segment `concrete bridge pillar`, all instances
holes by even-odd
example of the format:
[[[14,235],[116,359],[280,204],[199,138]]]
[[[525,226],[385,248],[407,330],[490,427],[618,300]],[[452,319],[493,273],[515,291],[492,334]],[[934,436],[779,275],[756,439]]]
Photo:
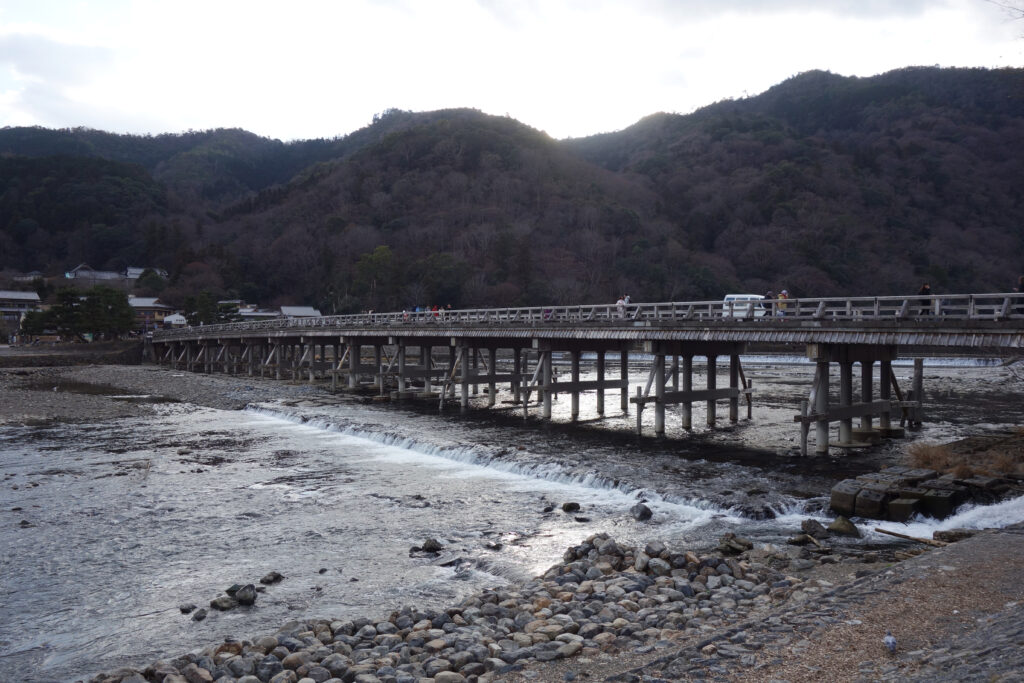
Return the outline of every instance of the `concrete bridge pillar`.
[[[679,364],[679,356],[674,354],[672,357],[672,363],[670,368],[671,388],[674,392],[679,390],[679,373],[680,369]]]
[[[629,366],[629,360],[628,351],[620,351],[620,379],[621,383],[620,398],[621,412],[628,414],[629,398],[628,378]]]
[[[460,405],[463,410],[469,408],[469,389],[470,359],[469,357],[472,352],[471,347],[467,344],[463,344],[461,347],[460,361],[461,387]]]
[[[827,415],[829,403],[829,382],[830,364],[827,360],[817,362],[814,392],[814,412],[819,415]],[[829,424],[827,418],[816,421],[816,439],[815,450],[817,454],[828,454]]]
[[[541,351],[539,360],[542,364],[542,382],[543,386],[542,391],[543,400],[542,417],[547,420],[550,420],[552,415],[552,404],[553,392],[552,354],[550,348],[546,348]]]
[[[605,391],[604,387],[605,377],[605,352],[602,348],[597,354],[596,368],[597,380],[598,385],[596,395],[596,408],[598,416],[603,416],[605,411]]]
[[[891,384],[892,378],[891,361],[887,360],[880,361],[879,394],[880,399],[886,401],[891,400]],[[879,416],[879,428],[883,433],[887,433],[891,428],[891,415],[888,410],[884,410]]]
[[[577,386],[580,379],[580,351],[577,349],[570,351],[571,371],[571,382],[574,388],[571,391],[571,420],[576,421],[579,417],[579,406],[580,392]]]
[[[717,387],[717,355],[709,353],[707,356],[707,378],[706,382],[709,393],[713,394]],[[712,397],[707,399],[707,412],[706,425],[713,428],[716,424],[717,415],[716,414],[716,400]]]
[[[692,392],[693,388],[693,354],[686,354],[683,356],[682,373],[682,391],[686,393]],[[682,413],[682,426],[684,430],[688,431],[692,430],[692,402],[687,400],[681,403]]]
[[[406,344],[403,340],[399,340],[397,351],[398,375],[398,390],[400,397],[407,391],[406,376],[406,364],[407,360],[406,355]]]
[[[497,355],[497,349],[491,346],[488,350],[488,358],[489,374],[490,378],[488,384],[488,406],[492,407],[496,405],[496,380],[495,382]]]
[[[665,354],[659,351],[654,355],[655,422],[654,431],[656,437],[664,437],[665,433],[665,375],[666,365]]]
[[[864,403],[869,403],[873,401],[873,361],[864,360],[860,362],[861,372],[861,401]],[[860,428],[865,431],[872,429],[872,414],[861,415]]]
[[[734,424],[738,422],[739,392],[738,394],[739,384],[739,371],[740,359],[737,353],[730,354],[729,376],[730,388],[738,391],[729,397],[729,421]]]
[[[513,398],[513,404],[518,405],[521,401],[521,392],[523,368],[522,355],[525,350],[518,348],[513,348],[513,376],[511,382],[511,390]]]
[[[424,392],[429,394],[432,390],[432,379],[430,375],[431,367],[431,363],[432,347],[429,345],[420,345],[420,367],[424,372]]]
[[[852,368],[853,362],[846,360],[839,363],[840,369],[840,393],[839,400],[841,408],[849,408],[852,404]],[[844,444],[848,444],[852,443],[852,417],[845,417],[840,419],[839,423],[839,443]]]
[[[358,378],[359,366],[361,358],[361,345],[357,340],[352,340],[348,343],[349,357],[349,365],[348,388],[352,390],[356,389],[358,385]]]
[[[477,396],[479,392],[479,384],[475,381],[479,374],[479,356],[480,350],[476,347],[471,347],[470,349],[471,385],[471,392],[473,396]]]
[[[923,358],[914,358],[913,364],[914,370],[912,385],[913,389],[913,395],[912,400],[917,401],[919,407],[923,401]],[[911,417],[908,423],[910,427],[921,427],[923,420],[923,413],[920,407],[911,408]]]

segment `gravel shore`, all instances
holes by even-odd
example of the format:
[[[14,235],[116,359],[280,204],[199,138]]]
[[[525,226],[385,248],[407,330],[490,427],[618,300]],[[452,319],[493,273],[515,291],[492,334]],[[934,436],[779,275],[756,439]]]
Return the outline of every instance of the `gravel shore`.
[[[1024,571],[1024,528],[985,531],[955,544],[909,556],[923,546],[898,544],[892,550],[834,553],[823,547],[745,548],[741,539],[726,540],[720,552],[700,555],[654,542],[642,548],[625,547],[602,533],[566,551],[564,561],[528,584],[481,593],[444,611],[420,611],[414,607],[349,621],[318,620],[286,623],[277,632],[248,640],[215,644],[189,654],[94,677],[92,683],[175,683],[218,680],[227,683],[300,683],[397,681],[726,680],[842,681],[903,680],[1024,681]],[[142,395],[232,410],[265,400],[319,395],[315,387],[255,378],[192,374],[146,366],[0,367],[0,424],[53,420],[77,422],[146,414],[148,404],[118,400],[115,395]],[[887,629],[897,637],[898,649],[892,654],[881,643]]]

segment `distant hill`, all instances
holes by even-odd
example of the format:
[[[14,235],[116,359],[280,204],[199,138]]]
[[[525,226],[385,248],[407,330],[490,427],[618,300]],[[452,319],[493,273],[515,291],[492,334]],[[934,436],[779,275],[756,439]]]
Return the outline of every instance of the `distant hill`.
[[[200,290],[267,303],[309,302],[328,312],[451,303],[456,306],[608,301],[627,291],[635,300],[719,298],[726,292],[788,288],[796,297],[913,292],[927,279],[937,292],[1006,291],[1024,268],[1024,70],[909,68],[870,78],[847,78],[824,72],[803,73],[755,97],[713,104],[689,115],[654,114],[617,133],[559,142],[514,120],[465,109],[418,113],[391,110],[345,138],[284,143],[237,130],[192,132],[180,135],[124,136],[85,129],[0,128],[0,268],[56,272],[85,260],[98,269],[140,264],[165,267],[173,276],[164,298],[173,301]]]

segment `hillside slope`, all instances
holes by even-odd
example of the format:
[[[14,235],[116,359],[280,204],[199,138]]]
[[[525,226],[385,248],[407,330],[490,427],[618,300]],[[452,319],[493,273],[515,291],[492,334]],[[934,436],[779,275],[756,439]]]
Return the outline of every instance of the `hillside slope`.
[[[689,115],[655,114],[618,133],[560,142],[508,118],[463,109],[420,113],[389,111],[345,138],[284,143],[232,129],[140,138],[84,130],[2,129],[0,139],[0,268],[60,270],[86,258],[98,269],[144,260],[172,271],[172,285],[163,298],[174,301],[200,289],[250,300],[311,303],[328,312],[436,304],[466,305],[606,301],[628,291],[636,301],[719,297],[725,292],[788,288],[796,296],[913,292],[927,279],[938,292],[1006,291],[1024,267],[1024,70],[912,68],[869,78],[847,78],[823,72],[801,74],[756,97],[713,104]],[[100,185],[76,184],[106,210],[57,210],[67,159],[108,159]]]

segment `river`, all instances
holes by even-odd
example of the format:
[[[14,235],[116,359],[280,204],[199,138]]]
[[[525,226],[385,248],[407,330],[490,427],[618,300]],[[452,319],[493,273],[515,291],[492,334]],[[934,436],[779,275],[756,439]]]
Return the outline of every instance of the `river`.
[[[684,434],[670,414],[668,440],[634,437],[635,413],[597,421],[592,402],[584,401],[580,424],[568,424],[569,399],[563,395],[555,404],[555,425],[526,419],[499,394],[499,410],[438,413],[436,404],[397,405],[329,395],[262,403],[238,412],[156,401],[151,416],[80,424],[49,423],[5,427],[0,434],[1,580],[0,669],[32,683],[74,681],[124,665],[139,666],[231,637],[250,638],[271,632],[291,618],[377,616],[406,604],[437,607],[455,603],[474,590],[535,575],[560,559],[565,548],[600,530],[630,544],[658,538],[677,548],[709,549],[724,531],[736,531],[760,543],[782,543],[806,516],[826,521],[827,490],[836,479],[876,468],[879,457],[796,458],[793,405],[809,385],[806,363],[750,362],[758,389],[753,420],[730,426],[719,411],[720,428]],[[996,371],[981,364],[952,366],[937,361],[927,366],[934,401],[925,437],[944,438],[1006,428],[1017,418],[1014,388],[994,390],[989,378]],[[286,577],[260,594],[255,607],[211,614],[196,622],[177,608],[185,602],[205,606],[232,584],[254,583],[273,570]],[[924,535],[941,526],[998,526],[1024,520],[1024,508],[1015,502],[968,510],[947,521],[916,520],[913,532]],[[642,500],[655,512],[651,521],[637,522],[629,509]],[[434,537],[445,547],[436,557],[411,550]],[[975,390],[988,396],[984,409],[966,395]],[[580,511],[562,512],[566,502],[579,503]],[[879,543],[880,536],[871,534],[857,543]],[[608,407],[619,405],[609,391]]]

